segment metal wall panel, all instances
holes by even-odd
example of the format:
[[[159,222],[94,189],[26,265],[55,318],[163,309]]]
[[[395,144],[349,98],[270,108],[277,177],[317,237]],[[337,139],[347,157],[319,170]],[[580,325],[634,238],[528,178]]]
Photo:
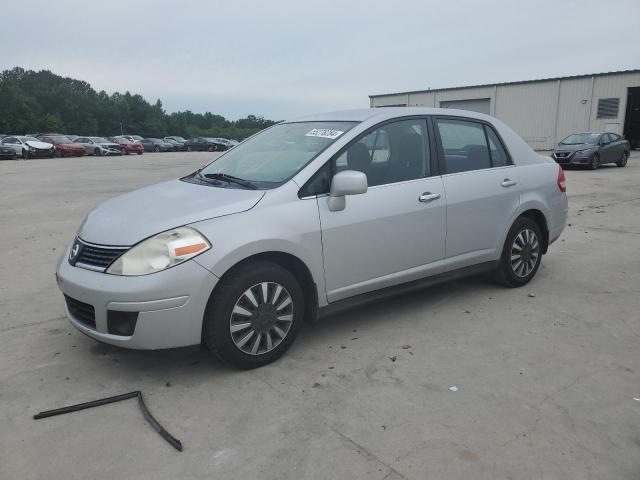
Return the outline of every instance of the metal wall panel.
[[[589,130],[589,118],[591,106],[591,98],[592,78],[581,78],[579,79],[568,79],[560,81],[560,94],[555,139],[554,143],[556,143],[570,134],[580,132],[585,132]]]
[[[536,83],[497,86],[497,95],[494,115],[508,125],[522,137],[532,148],[540,150],[553,148],[555,137],[555,122],[558,103],[558,93],[560,81],[556,80]]]
[[[640,86],[640,73],[628,73],[626,74],[598,77],[594,76],[593,97],[590,112],[590,131],[612,131],[622,135],[625,117],[627,101],[628,87]],[[602,98],[620,98],[618,113],[617,118],[607,118],[597,119],[597,112],[598,100]]]

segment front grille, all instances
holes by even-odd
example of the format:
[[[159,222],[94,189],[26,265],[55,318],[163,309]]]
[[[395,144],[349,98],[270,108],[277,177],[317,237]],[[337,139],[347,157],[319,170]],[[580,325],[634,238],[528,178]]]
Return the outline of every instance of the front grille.
[[[571,152],[555,152],[555,156],[558,158],[564,158],[569,157]]]
[[[95,310],[93,306],[77,300],[65,295],[65,299],[67,307],[71,316],[80,323],[90,328],[94,329],[96,328],[95,319]]]
[[[88,244],[77,238],[71,252],[70,263],[73,265],[91,267],[97,270],[104,271],[111,263],[128,250],[128,247],[99,246],[99,245]]]

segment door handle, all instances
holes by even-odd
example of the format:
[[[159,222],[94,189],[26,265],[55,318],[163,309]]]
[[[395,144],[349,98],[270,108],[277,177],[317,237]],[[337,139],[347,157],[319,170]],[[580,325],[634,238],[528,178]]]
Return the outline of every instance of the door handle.
[[[506,188],[507,187],[515,186],[518,183],[508,178],[507,178],[502,181],[501,186]]]
[[[430,202],[439,198],[440,198],[440,194],[438,193],[437,193],[426,192],[421,195],[418,197],[419,202],[426,203]]]

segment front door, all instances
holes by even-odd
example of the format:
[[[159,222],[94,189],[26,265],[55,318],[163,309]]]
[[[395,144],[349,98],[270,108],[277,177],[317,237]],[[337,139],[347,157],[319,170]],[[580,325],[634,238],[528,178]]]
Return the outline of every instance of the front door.
[[[367,133],[352,143],[346,151],[332,160],[332,171],[357,170],[367,174],[369,188],[366,194],[347,196],[345,209],[341,211],[329,211],[327,196],[317,198],[321,223],[327,297],[330,302],[441,272],[445,250],[446,202],[441,176],[432,176],[426,119],[412,119],[388,123]]]

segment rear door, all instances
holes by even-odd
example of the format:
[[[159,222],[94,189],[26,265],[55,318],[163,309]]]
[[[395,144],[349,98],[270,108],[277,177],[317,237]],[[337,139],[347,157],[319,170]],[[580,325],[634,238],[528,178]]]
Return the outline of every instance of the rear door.
[[[351,143],[349,147],[330,161],[328,177],[342,170],[360,170],[367,175],[369,188],[366,194],[347,196],[345,209],[341,211],[329,211],[327,197],[321,196],[317,198],[321,224],[327,298],[331,302],[355,295],[402,283],[441,272],[445,250],[446,204],[442,180],[432,159],[426,119],[416,118],[390,122],[374,128]]]
[[[502,141],[491,125],[481,121],[456,117],[438,117],[435,121],[440,162],[447,202],[446,271],[496,259],[502,248],[501,242],[514,212],[518,207],[520,199],[520,189],[517,171]]]

